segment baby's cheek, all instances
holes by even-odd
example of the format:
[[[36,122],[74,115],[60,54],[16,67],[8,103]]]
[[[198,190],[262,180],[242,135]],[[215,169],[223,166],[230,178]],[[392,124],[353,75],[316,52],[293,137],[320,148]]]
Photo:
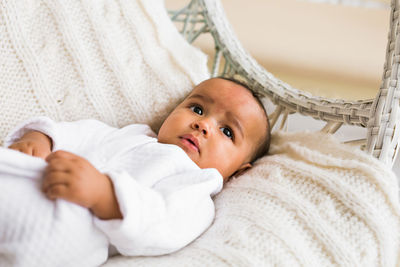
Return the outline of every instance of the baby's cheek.
[[[222,157],[216,161],[216,163],[214,167],[215,168],[220,172],[222,176],[227,177],[231,176],[236,170],[237,168],[238,167],[236,162],[228,157]]]

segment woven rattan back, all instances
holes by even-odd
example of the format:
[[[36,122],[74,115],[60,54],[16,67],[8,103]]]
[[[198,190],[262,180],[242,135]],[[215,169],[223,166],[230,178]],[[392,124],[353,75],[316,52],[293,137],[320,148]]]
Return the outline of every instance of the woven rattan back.
[[[211,76],[225,76],[230,77],[234,76],[247,84],[256,92],[261,95],[269,98],[276,107],[275,111],[270,114],[271,125],[274,127],[279,117],[284,117],[281,121],[285,122],[288,115],[298,113],[327,122],[321,131],[334,133],[344,124],[368,128],[366,138],[359,143],[365,151],[371,154],[387,164],[393,164],[398,146],[399,136],[399,102],[400,96],[398,79],[399,75],[400,49],[400,42],[398,34],[399,15],[398,8],[400,0],[393,0],[391,6],[391,16],[389,40],[387,47],[386,60],[381,88],[375,99],[355,101],[349,101],[315,96],[292,87],[275,77],[255,61],[252,57],[242,46],[231,27],[226,17],[222,6],[219,0],[192,0],[188,5],[177,11],[170,11],[172,20],[181,24],[181,33],[191,43],[202,34],[211,34],[214,41],[215,49],[211,72]]]

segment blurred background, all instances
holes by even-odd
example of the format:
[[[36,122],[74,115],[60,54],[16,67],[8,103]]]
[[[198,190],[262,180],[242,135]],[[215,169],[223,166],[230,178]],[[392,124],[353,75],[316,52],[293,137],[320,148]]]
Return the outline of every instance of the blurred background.
[[[374,98],[379,88],[383,71],[390,17],[389,1],[381,0],[308,0],[221,0],[227,16],[238,38],[246,50],[265,68],[275,76],[296,88],[320,96],[350,100],[369,99]],[[323,123],[300,115],[289,116],[288,130],[292,131],[308,129],[313,130],[319,129]],[[363,138],[366,134],[366,129],[355,127],[342,127],[336,135],[341,139],[354,139]],[[203,37],[194,43],[208,54],[211,50],[214,43],[209,39]],[[165,0],[168,9],[178,9],[186,4],[189,0]],[[393,168],[400,178],[400,161],[399,156]],[[343,4],[333,4],[341,1]],[[360,8],[359,3],[364,4]]]

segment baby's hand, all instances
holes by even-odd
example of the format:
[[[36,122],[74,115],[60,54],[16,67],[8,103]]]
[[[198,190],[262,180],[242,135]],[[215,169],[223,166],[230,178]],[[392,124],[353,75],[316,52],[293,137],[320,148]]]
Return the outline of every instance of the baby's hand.
[[[50,154],[46,159],[48,165],[45,171],[42,189],[48,198],[52,200],[59,198],[69,201],[90,209],[96,216],[103,219],[122,218],[114,192],[112,184],[108,176],[100,172],[85,159],[75,154],[64,151],[57,151]]]
[[[51,152],[52,146],[52,142],[50,138],[46,135],[40,132],[36,131],[32,131],[25,134],[16,142],[9,146],[9,148],[25,153],[32,156],[39,157],[45,159]]]

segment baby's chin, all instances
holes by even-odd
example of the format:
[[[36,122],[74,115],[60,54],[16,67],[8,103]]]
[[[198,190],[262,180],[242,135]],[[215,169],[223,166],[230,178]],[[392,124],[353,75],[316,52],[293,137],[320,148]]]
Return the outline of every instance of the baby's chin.
[[[200,166],[202,165],[200,164],[198,156],[196,157],[197,156],[192,153],[188,152],[184,150],[185,152],[188,156],[199,168],[204,169]]]
[[[216,166],[205,165],[200,162],[198,157],[196,157],[187,153],[187,154],[196,165],[201,169],[216,169],[223,177],[224,181],[227,181],[230,176],[226,177],[225,178],[222,171]]]
[[[200,159],[200,155],[197,153],[193,153],[193,151],[187,150],[186,149],[181,147],[183,150],[187,155],[198,167],[202,169],[210,168],[214,168],[216,167],[205,166],[201,163]]]
[[[217,167],[218,166],[205,165],[204,162],[201,162],[200,155],[201,154],[197,152],[197,153],[192,150],[188,149],[187,147],[176,144],[176,145],[180,147],[195,164],[201,169],[207,169],[211,168],[215,169],[224,177],[224,181],[227,181],[230,176],[234,174],[233,173],[230,175],[226,175],[227,170],[222,170]],[[224,175],[225,173],[225,177]]]

